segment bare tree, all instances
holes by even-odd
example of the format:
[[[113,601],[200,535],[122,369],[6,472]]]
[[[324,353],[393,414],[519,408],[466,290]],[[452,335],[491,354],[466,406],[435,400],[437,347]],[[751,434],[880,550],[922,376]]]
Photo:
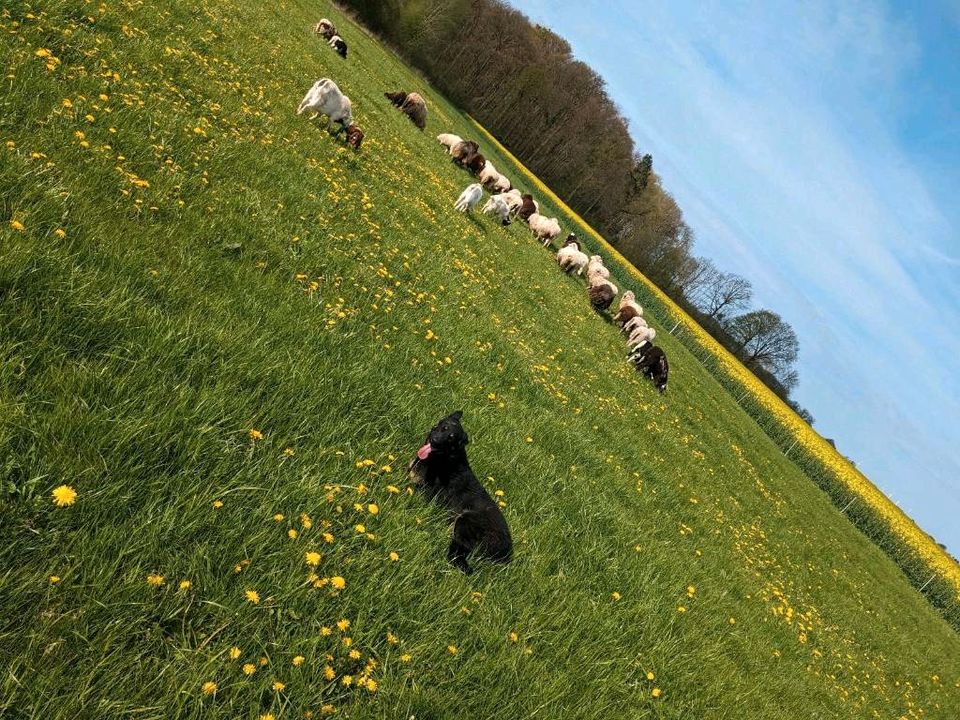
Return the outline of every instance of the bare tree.
[[[749,280],[734,273],[725,273],[714,268],[714,272],[705,275],[703,280],[698,298],[700,302],[699,307],[707,315],[722,322],[723,318],[746,307],[752,298],[752,286]]]
[[[798,356],[799,344],[794,329],[777,314],[768,310],[761,309],[743,314],[733,318],[725,326],[727,331],[739,346],[741,359],[748,367],[758,366],[778,376],[792,377],[789,374]]]

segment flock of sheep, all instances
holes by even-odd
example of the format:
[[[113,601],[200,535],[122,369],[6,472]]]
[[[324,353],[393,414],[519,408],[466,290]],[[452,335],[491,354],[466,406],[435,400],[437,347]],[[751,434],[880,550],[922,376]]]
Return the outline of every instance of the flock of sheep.
[[[436,138],[447,150],[454,163],[472,173],[479,182],[469,184],[455,201],[455,210],[465,213],[475,209],[483,198],[484,188],[491,193],[481,212],[495,216],[506,226],[516,217],[526,223],[535,237],[547,248],[562,234],[559,220],[539,214],[539,205],[530,194],[522,193],[480,153],[478,143],[450,133],[442,133]],[[622,296],[613,319],[627,337],[628,359],[640,372],[652,379],[661,393],[667,389],[668,359],[662,350],[651,343],[656,334],[643,317],[643,308],[636,302],[634,292],[626,291]],[[594,310],[601,313],[609,309],[619,292],[600,255],[586,256],[575,234],[570,233],[556,254],[556,260],[562,271],[580,276],[586,273],[588,298]],[[332,131],[334,122],[339,125],[334,135],[346,130],[347,143],[358,149],[365,135],[353,121],[351,102],[331,79],[325,77],[314,84],[300,103],[297,113],[312,111],[312,119],[320,115],[328,116],[327,130]],[[421,131],[426,127],[427,107],[421,94],[401,92],[386,92],[384,96],[403,112]],[[329,20],[323,18],[313,29],[326,40],[345,58],[346,46]]]

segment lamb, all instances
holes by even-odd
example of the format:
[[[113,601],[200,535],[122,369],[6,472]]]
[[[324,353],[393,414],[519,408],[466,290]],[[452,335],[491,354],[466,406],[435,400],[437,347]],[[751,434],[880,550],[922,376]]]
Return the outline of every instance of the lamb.
[[[641,306],[635,301],[635,294],[631,291],[627,291],[622,296],[617,313],[614,317],[614,322],[623,327],[631,320],[636,317],[642,316],[643,310]]]
[[[448,133],[442,133],[437,136],[437,140],[446,147],[450,155],[453,155],[454,147],[463,142],[462,138],[454,134]]]
[[[555,218],[548,218],[536,212],[528,217],[528,224],[535,237],[543,242],[544,247],[550,244],[560,234],[561,230],[558,220]]]
[[[464,213],[473,210],[482,198],[483,193],[482,186],[478,183],[473,183],[465,188],[459,197],[454,206],[457,211]]]
[[[589,283],[588,294],[591,305],[595,311],[599,312],[607,310],[609,308],[618,292],[618,290],[616,286],[601,276],[595,274],[589,276],[589,265],[588,267],[588,275]]]
[[[322,18],[314,27],[314,32],[328,41],[332,39],[337,33],[336,28],[330,20],[326,18]]]
[[[478,154],[479,150],[479,145],[474,141],[462,141],[450,148],[450,154],[453,158],[453,162],[461,166],[465,165],[469,159]]]
[[[346,59],[348,50],[347,45],[341,36],[335,35],[329,40],[329,45],[334,48],[338,55],[345,59]]]
[[[587,268],[587,274],[589,278],[594,275],[598,275],[602,278],[608,278],[610,274],[608,269],[604,266],[602,257],[598,255],[592,255]]]
[[[333,133],[336,137],[342,130],[347,130],[348,143],[358,148],[364,133],[353,123],[352,110],[352,104],[349,98],[342,93],[334,81],[328,78],[323,78],[315,83],[306,94],[298,107],[297,114],[303,114],[307,109],[312,112],[311,120],[321,115],[328,115],[327,130],[331,131],[334,123],[338,123],[340,127]]]
[[[577,276],[582,275],[584,269],[588,263],[589,259],[580,249],[579,243],[574,234],[570,234],[564,243],[563,247],[557,252],[556,259],[562,271],[569,273],[575,268],[577,269]]]
[[[538,212],[538,204],[535,202],[530,194],[522,194],[521,206],[517,213],[518,217],[522,220],[526,222],[529,220],[530,216]]]
[[[397,92],[388,92],[383,94],[397,107],[421,130],[425,129],[427,117],[427,109],[426,104],[422,96],[416,92],[408,93],[401,91]]]
[[[639,327],[647,327],[648,325],[647,321],[642,316],[638,315],[629,320],[623,327],[623,332],[629,335],[634,330]]]
[[[512,187],[512,183],[504,175],[500,174],[498,178],[493,185],[493,190],[500,192],[504,192],[509,191]]]
[[[482,209],[483,214],[494,214],[501,220],[501,224],[505,226],[510,224],[510,214],[509,207],[501,195],[492,195]]]

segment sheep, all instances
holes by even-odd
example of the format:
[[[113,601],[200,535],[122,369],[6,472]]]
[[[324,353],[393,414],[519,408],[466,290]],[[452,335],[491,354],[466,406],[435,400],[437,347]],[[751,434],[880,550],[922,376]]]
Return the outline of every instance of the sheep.
[[[564,243],[563,247],[557,252],[556,259],[560,267],[563,271],[568,273],[576,267],[578,276],[582,275],[584,269],[590,259],[580,250],[579,243],[574,234],[570,234]]]
[[[638,372],[652,380],[660,393],[666,392],[669,372],[669,367],[666,355],[662,349],[652,344],[647,344],[638,349],[629,358],[634,365]]]
[[[387,92],[383,95],[397,107],[421,130],[425,129],[427,117],[427,109],[426,104],[422,96],[416,92],[408,93],[401,91],[397,92]]]
[[[478,183],[473,183],[465,188],[455,203],[454,208],[458,211],[464,213],[472,210],[479,202],[482,198],[483,193],[482,186]]]
[[[464,162],[464,166],[475,176],[482,172],[487,163],[485,157],[479,153],[475,153]]]
[[[526,222],[529,220],[530,216],[538,212],[538,204],[535,202],[530,194],[522,194],[521,206],[517,213],[518,217],[522,220]]]
[[[600,312],[609,308],[618,292],[617,287],[608,280],[601,276],[596,274],[590,275],[588,265],[588,279],[589,283],[588,294],[591,305],[595,311]]]
[[[488,160],[477,176],[480,183],[486,185],[499,177],[499,173],[494,166],[493,163]]]
[[[592,255],[590,259],[587,269],[588,278],[596,274],[605,279],[609,277],[610,273],[603,263],[602,257],[598,255]]]
[[[652,328],[638,326],[631,334],[627,342],[628,347],[631,353],[632,353],[645,343],[652,341],[656,336],[656,331]]]
[[[560,234],[561,230],[558,220],[555,218],[548,218],[537,213],[534,213],[528,217],[528,224],[535,237],[543,242],[544,247],[548,246]]]
[[[482,209],[483,214],[493,214],[501,220],[501,224],[505,226],[510,224],[509,207],[501,195],[492,195]]]
[[[624,333],[629,334],[638,327],[647,327],[648,325],[647,321],[641,316],[637,315],[626,322],[622,329]]]
[[[617,314],[614,317],[614,322],[623,327],[631,320],[636,317],[642,316],[643,310],[641,306],[635,301],[635,294],[631,291],[626,291],[621,298]]]
[[[450,155],[453,155],[454,147],[463,142],[462,138],[454,134],[448,133],[442,133],[437,136],[437,140],[446,147]]]
[[[519,190],[514,188],[500,194],[501,197],[505,200],[509,207],[512,214],[516,214],[522,205],[522,196]]]
[[[462,141],[450,147],[450,153],[453,162],[461,166],[465,165],[467,160],[478,154],[479,150],[479,145],[474,141]]]
[[[348,51],[347,45],[340,35],[335,35],[329,40],[329,44],[342,58],[346,59]]]
[[[306,94],[298,107],[297,114],[299,115],[308,110],[312,111],[311,121],[322,114],[328,116],[327,130],[331,132],[334,121],[341,126],[333,133],[336,137],[342,130],[347,130],[348,143],[357,149],[363,138],[363,132],[353,123],[352,110],[352,104],[349,98],[342,93],[334,81],[328,78],[323,78],[315,83]]]
[[[314,32],[328,41],[337,33],[336,29],[332,22],[326,18],[322,18],[314,27]]]
[[[500,174],[497,179],[493,184],[493,190],[497,191],[502,193],[508,191],[512,188],[512,184],[506,176]]]

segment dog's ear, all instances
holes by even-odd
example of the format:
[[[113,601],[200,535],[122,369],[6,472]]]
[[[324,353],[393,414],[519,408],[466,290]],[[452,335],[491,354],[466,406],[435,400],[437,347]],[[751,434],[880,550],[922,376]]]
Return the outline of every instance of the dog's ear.
[[[457,422],[461,421],[463,414],[463,410],[456,410],[450,415],[450,419],[451,419]]]

